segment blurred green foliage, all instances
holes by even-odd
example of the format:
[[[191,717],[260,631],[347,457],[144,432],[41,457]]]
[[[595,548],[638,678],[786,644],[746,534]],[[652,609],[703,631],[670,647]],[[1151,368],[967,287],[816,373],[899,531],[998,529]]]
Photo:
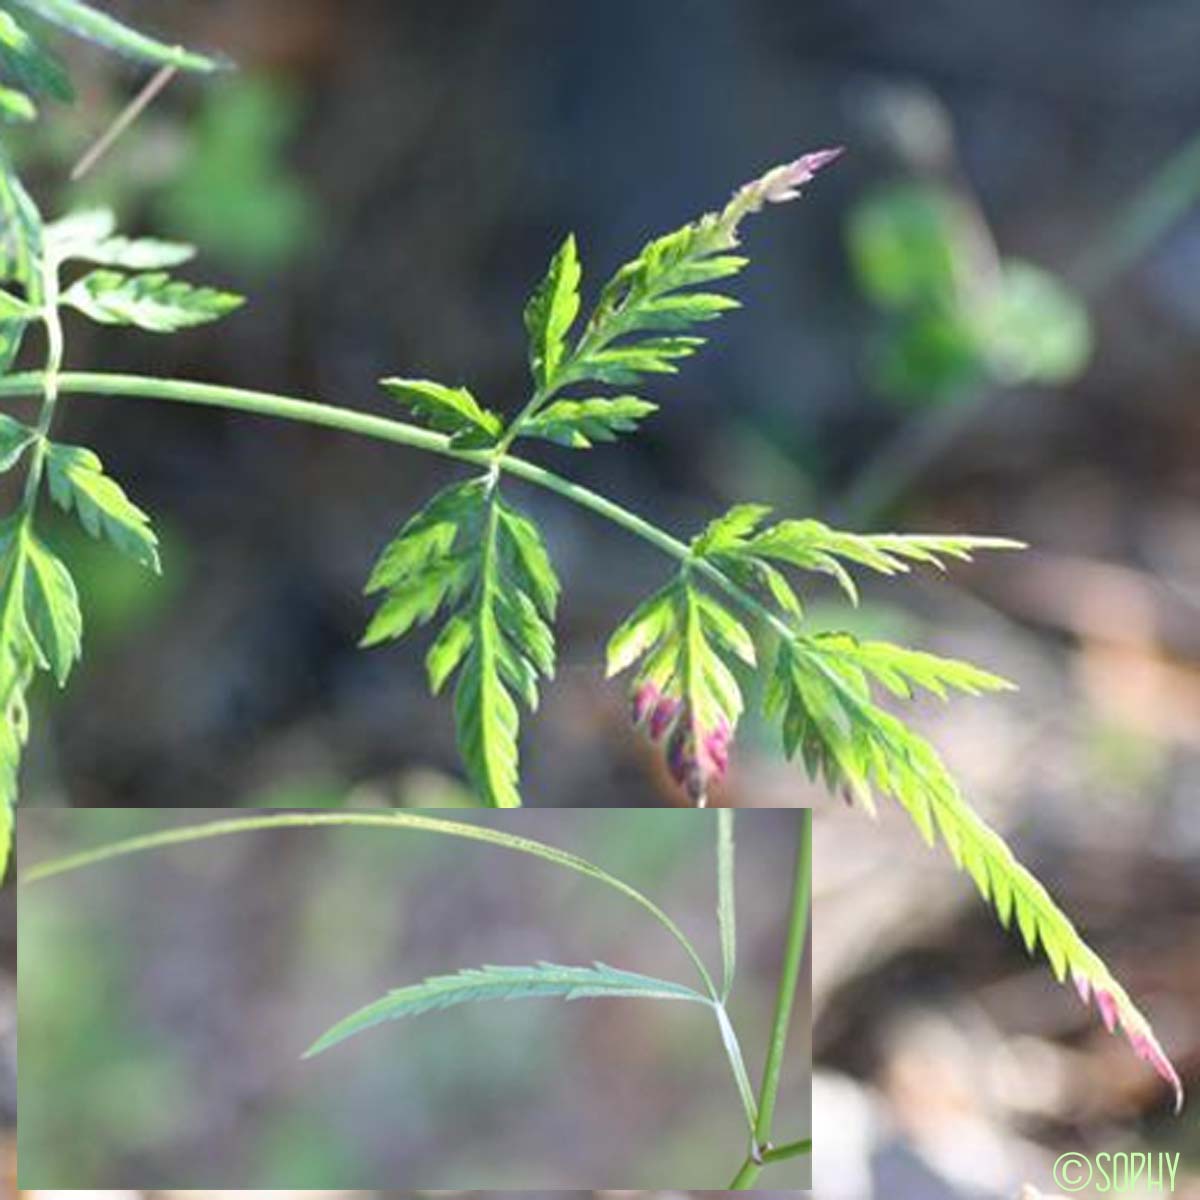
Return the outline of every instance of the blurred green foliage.
[[[876,189],[852,208],[846,225],[847,245],[857,284],[866,298],[881,310],[884,321],[872,355],[873,382],[886,396],[913,404],[949,403],[988,382],[1006,385],[1026,383],[1065,384],[1078,376],[1088,363],[1093,339],[1084,302],[1051,272],[1019,259],[996,260],[990,237],[972,210],[948,188],[933,184],[908,182]]]
[[[319,226],[312,196],[298,176],[285,164],[284,152],[298,133],[302,112],[298,94],[289,86],[259,74],[230,79],[223,87],[206,91],[189,135],[192,141],[184,164],[152,206],[156,228],[204,246],[206,253],[223,256],[251,271],[266,273],[292,260],[318,237]]]

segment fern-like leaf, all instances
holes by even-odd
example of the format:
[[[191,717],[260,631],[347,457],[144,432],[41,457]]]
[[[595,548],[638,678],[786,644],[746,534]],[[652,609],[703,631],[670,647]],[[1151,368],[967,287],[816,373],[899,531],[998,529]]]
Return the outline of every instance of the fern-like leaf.
[[[451,388],[431,381],[393,377],[381,380],[381,385],[394,398],[405,405],[431,428],[451,435],[452,444],[460,448],[485,448],[496,444],[503,431],[503,422],[498,414],[480,406],[472,394],[464,387]]]
[[[0,146],[0,281],[15,281],[23,287],[29,300],[35,301],[40,293],[39,267],[43,251],[43,223],[37,207],[13,169],[7,154]],[[14,354],[8,354],[9,362]]]
[[[9,855],[20,755],[29,730],[25,696],[36,670],[49,670],[63,686],[81,650],[82,621],[75,586],[66,566],[34,535],[22,514],[0,521],[0,737],[0,881]]]
[[[1015,689],[1010,681],[962,660],[949,658],[880,641],[863,641],[847,633],[822,633],[801,640],[811,652],[821,657],[853,685],[860,686],[869,676],[895,696],[906,699],[913,697],[915,689],[923,689],[946,701],[950,690],[975,695]]]
[[[599,962],[590,967],[566,966],[542,962],[534,966],[485,966],[426,979],[422,983],[397,989],[338,1023],[315,1042],[303,1056],[309,1058],[358,1033],[379,1024],[471,1002],[555,997],[567,1000],[590,998],[625,998],[685,1000],[710,1005],[710,999],[686,986],[639,974],[615,969]]]
[[[545,393],[554,388],[566,348],[565,340],[578,314],[580,305],[579,289],[581,270],[574,236],[568,236],[552,260],[546,275],[525,307],[524,319],[529,341],[530,369],[536,386]]]
[[[873,811],[872,791],[893,798],[905,809],[928,844],[940,835],[957,865],[967,871],[1006,929],[1015,921],[1030,954],[1040,946],[1060,982],[1069,974],[1085,1001],[1092,993],[1110,1032],[1119,1022],[1134,1049],[1173,1087],[1178,1105],[1183,1101],[1180,1080],[1146,1020],[1097,954],[1086,944],[1041,883],[1016,860],[1002,838],[968,806],[934,748],[895,717],[874,705],[861,673],[847,672],[807,642],[782,643],[766,698],[767,713],[779,719],[788,756],[800,752],[812,777],[821,777],[830,788],[852,794]]]
[[[595,442],[614,442],[619,434],[633,432],[644,417],[657,410],[657,406],[634,396],[618,396],[585,399],[581,401],[562,399],[552,403],[521,425],[522,435],[544,439],[575,449],[590,449]]]
[[[151,332],[168,333],[214,321],[227,315],[245,303],[242,296],[208,287],[198,287],[172,278],[164,272],[129,275],[109,270],[96,270],[76,281],[62,294],[62,303],[81,312],[99,323],[111,325],[132,325]]]
[[[560,588],[536,525],[502,499],[489,476],[446,489],[406,524],[381,556],[368,583],[368,593],[387,592],[363,639],[366,646],[403,636],[416,624],[428,623],[443,607],[451,611],[425,661],[434,693],[458,672],[454,704],[459,747],[470,777],[486,803],[495,807],[519,807],[518,772],[519,697],[531,710],[538,705],[538,677],[552,677],[556,663],[551,625]]]
[[[566,238],[524,311],[531,371],[536,386],[533,398],[516,423],[511,436],[535,436],[581,449],[633,428],[652,408],[636,397],[561,401],[547,409],[546,404],[567,387],[583,382],[623,388],[647,375],[675,373],[677,361],[693,354],[706,341],[691,331],[739,305],[735,299],[702,287],[740,272],[748,260],[734,253],[742,220],[765,204],[793,199],[816,172],[840,155],[837,151],[818,151],[769,172],[739,190],[726,207],[647,244],[636,258],[621,267],[602,290],[595,308],[572,346],[568,340],[579,312],[581,268],[574,236]]]
[[[128,238],[116,234],[116,217],[110,209],[100,208],[77,211],[46,225],[45,240],[48,253],[58,264],[76,260],[104,266],[136,271],[155,271],[180,265],[189,261],[195,256],[195,248],[187,244],[148,238]]]
[[[60,685],[64,685],[80,654],[82,623],[75,586],[66,567],[33,532],[20,514],[0,523],[0,701],[7,701],[29,673],[30,664],[50,671]]]
[[[721,212],[707,214],[691,224],[648,243],[637,257],[620,268],[605,287],[580,339],[556,377],[560,387],[586,379],[623,386],[644,374],[675,372],[675,360],[693,354],[706,340],[687,332],[738,306],[738,302],[725,294],[697,289],[740,272],[748,261],[735,253],[741,221],[767,204],[793,200],[815,173],[838,157],[841,150],[818,151],[770,171],[739,190]]]
[[[743,709],[743,696],[730,664],[737,659],[752,667],[757,660],[751,635],[724,605],[701,589],[686,572],[643,604],[612,634],[606,655],[610,678],[641,661],[631,687],[634,723],[644,726],[651,739],[664,744],[671,774],[698,807],[706,803],[710,783],[725,774],[733,734]]]
[[[119,485],[104,473],[102,462],[94,452],[83,447],[51,444],[47,457],[47,474],[52,497],[66,512],[74,509],[85,530],[94,538],[106,538],[121,552],[157,574],[161,571],[156,539],[147,514],[130,501]]]
[[[975,551],[1021,549],[1023,544],[1009,539],[960,535],[860,534],[836,530],[814,519],[787,520],[762,528],[770,510],[767,506],[747,504],[737,506],[713,522],[693,541],[695,555],[708,559],[739,582],[753,587],[793,614],[801,612],[799,599],[778,572],[777,566],[792,567],[831,576],[854,603],[858,601],[858,589],[849,567],[856,566],[886,575],[907,573],[915,563],[944,570],[948,560],[971,561]]]

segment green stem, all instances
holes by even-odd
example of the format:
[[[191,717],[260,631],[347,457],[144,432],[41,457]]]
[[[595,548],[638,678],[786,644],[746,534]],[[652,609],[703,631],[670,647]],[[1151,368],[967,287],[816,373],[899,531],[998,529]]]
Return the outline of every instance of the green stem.
[[[810,903],[812,826],[810,809],[802,809],[800,815],[789,924],[776,1002],[771,1038],[760,1091],[754,1137],[758,1152],[749,1155],[731,1184],[729,1190],[748,1190],[753,1186],[764,1163],[774,1161],[770,1141],[788,1034],[807,936]],[[777,1157],[788,1157],[792,1155],[775,1152]]]
[[[758,1112],[757,1105],[737,1036],[724,1004],[720,1001],[714,999],[712,1003],[723,1045],[738,1091],[746,1119],[750,1138],[754,1138]]]
[[[540,409],[553,393],[539,388],[532,395],[523,407],[509,423],[506,431],[500,440],[490,451],[498,465],[502,463],[513,443],[522,435],[523,427]]]
[[[812,1138],[803,1139],[768,1149],[762,1155],[764,1163],[769,1163],[783,1161],[791,1158],[810,1154],[812,1147]]]
[[[585,875],[618,891],[647,911],[680,945],[696,969],[713,1004],[719,1004],[719,991],[693,944],[667,913],[640,891],[587,860],[547,844],[480,825],[400,812],[378,813],[290,813],[234,818],[138,836],[40,864],[21,875],[24,886],[126,855],[256,830],[347,826],[400,829],[454,836],[522,852]]]
[[[693,557],[689,545],[608,498],[523,459],[506,454],[497,457],[495,450],[467,450],[452,447],[448,436],[406,423],[346,408],[259,391],[196,382],[121,374],[69,372],[59,375],[55,384],[59,392],[146,398],[225,409],[308,424],[415,448],[494,471],[497,479],[501,470],[551,492],[608,520],[672,558],[688,566],[726,594],[781,639],[790,640],[794,634],[785,621],[710,562]],[[44,388],[43,376],[35,371],[0,378],[0,397],[40,394]]]
[[[20,509],[23,525],[27,527],[31,522],[44,470],[48,444],[47,440],[59,399],[61,370],[64,357],[64,339],[59,310],[58,264],[49,258],[41,265],[41,319],[46,333],[46,349],[45,370],[40,374],[39,391],[43,399],[36,428],[36,439],[32,447]]]
[[[120,374],[64,372],[58,379],[59,392],[155,399],[232,410],[323,427],[406,446],[485,468],[497,467],[517,478],[548,490],[608,520],[680,562],[690,562],[696,571],[737,600],[745,609],[766,622],[781,636],[791,636],[787,624],[708,562],[693,560],[689,546],[636,514],[593,491],[518,457],[506,455],[497,460],[492,451],[452,448],[449,437],[410,424],[345,408],[263,392],[203,383]],[[0,397],[41,394],[44,385],[42,373],[27,372],[0,379]]]

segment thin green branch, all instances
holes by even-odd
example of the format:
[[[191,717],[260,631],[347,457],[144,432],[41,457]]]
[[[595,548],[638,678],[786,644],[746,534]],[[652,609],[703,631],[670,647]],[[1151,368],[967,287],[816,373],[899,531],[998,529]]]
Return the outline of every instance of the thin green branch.
[[[807,1138],[771,1148],[763,1152],[762,1156],[764,1164],[783,1161],[792,1158],[811,1154],[812,1146],[812,1138]]]
[[[693,570],[732,599],[778,637],[789,641],[793,635],[785,621],[711,562],[693,557],[688,544],[606,497],[521,458],[506,454],[497,458],[494,450],[467,450],[453,447],[449,436],[406,423],[346,408],[259,391],[197,382],[123,374],[64,372],[57,379],[59,392],[152,399],[226,409],[322,427],[414,448],[494,471],[498,478],[499,470],[557,494],[613,523]],[[40,394],[44,385],[42,372],[26,372],[0,378],[0,397]]]
[[[738,601],[748,611],[767,622],[780,635],[789,636],[787,625],[710,563],[692,560],[688,544],[603,496],[521,458],[505,454],[498,462],[490,450],[467,450],[452,447],[450,437],[406,423],[355,410],[258,391],[187,381],[122,374],[65,372],[58,378],[59,391],[66,393],[145,398],[226,409],[322,427],[410,447],[485,468],[497,465],[505,472],[550,491],[612,522],[674,559],[691,563],[696,571]],[[27,371],[0,379],[0,398],[42,394],[43,373]]]
[[[807,937],[810,904],[811,872],[812,812],[806,808],[800,813],[788,932],[778,989],[771,1037],[758,1102],[758,1115],[755,1127],[755,1147],[730,1185],[730,1190],[747,1190],[753,1187],[763,1164],[768,1161],[772,1150],[770,1139],[788,1034]]]
[[[41,267],[40,278],[41,299],[39,317],[45,330],[46,344],[45,370],[40,374],[39,391],[42,401],[36,429],[36,437],[27,469],[21,506],[22,521],[28,526],[32,519],[44,470],[47,448],[47,439],[57,406],[60,390],[59,383],[64,356],[64,338],[59,307],[58,263],[51,258],[46,258]]]
[[[714,1000],[712,1005],[716,1015],[724,1049],[732,1071],[744,1112],[750,1137],[754,1139],[758,1113],[758,1108],[737,1036],[724,1004]]]
[[[719,1003],[719,993],[696,948],[670,916],[638,890],[585,859],[540,842],[478,825],[400,812],[379,813],[297,813],[235,818],[137,836],[38,865],[21,875],[22,886],[130,854],[251,831],[292,827],[350,826],[401,829],[455,836],[523,852],[583,874],[625,895],[650,914],[678,942],[696,968],[713,1003]]]

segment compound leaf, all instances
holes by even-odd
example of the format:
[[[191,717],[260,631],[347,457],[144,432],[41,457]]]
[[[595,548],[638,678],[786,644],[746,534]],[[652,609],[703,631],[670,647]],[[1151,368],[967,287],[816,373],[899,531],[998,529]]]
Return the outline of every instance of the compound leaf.
[[[42,257],[43,227],[39,212],[24,186],[14,171],[6,154],[0,147],[0,280],[14,280],[23,286],[29,299],[34,301],[40,292],[39,265]]]
[[[536,437],[575,449],[590,449],[594,442],[614,442],[619,434],[635,431],[641,419],[657,410],[657,406],[631,394],[609,398],[591,398],[580,401],[564,399],[555,401],[522,424],[521,431],[524,436]]]
[[[847,633],[823,633],[803,640],[810,649],[856,682],[868,675],[897,697],[912,698],[915,689],[924,689],[945,700],[949,689],[973,695],[1015,689],[1011,682],[962,660],[948,658],[880,641],[862,641]]]
[[[727,768],[729,748],[743,705],[742,693],[729,664],[736,659],[753,666],[756,660],[753,642],[747,630],[722,604],[698,588],[686,573],[643,603],[613,634],[608,645],[608,674],[612,676],[641,661],[631,687],[634,724],[643,725],[652,741],[664,743],[671,776],[683,787],[694,804],[705,805],[711,780],[722,778]]]
[[[195,257],[195,249],[191,245],[148,238],[128,238],[116,234],[116,217],[110,209],[99,208],[75,212],[46,226],[45,237],[48,252],[60,263],[78,260],[109,267],[117,267],[135,271],[152,271],[180,265]]]
[[[309,1058],[362,1031],[382,1023],[468,1003],[481,1001],[555,997],[567,1000],[608,997],[690,1001],[708,1005],[710,999],[688,987],[641,974],[619,970],[598,962],[591,967],[565,966],[543,962],[532,966],[485,966],[448,975],[431,977],[416,985],[396,989],[332,1027],[310,1047],[303,1057]]]
[[[60,685],[64,684],[81,650],[82,623],[75,586],[65,565],[30,531],[22,516],[16,516],[0,524],[0,698],[7,703],[34,666],[50,670]]]
[[[458,674],[454,703],[458,745],[470,777],[486,804],[496,807],[519,807],[518,774],[519,697],[531,710],[538,705],[538,679],[554,675],[555,653],[551,626],[560,586],[536,525],[502,499],[490,479],[484,478],[446,488],[408,522],[381,555],[367,584],[368,593],[387,592],[363,639],[365,646],[404,636],[414,625],[426,623],[445,608],[450,616],[428,652],[426,663],[431,689],[438,693],[452,675]]]
[[[560,387],[583,379],[624,386],[644,374],[675,372],[674,360],[690,355],[705,342],[703,338],[683,334],[737,306],[737,302],[724,294],[693,289],[739,273],[749,260],[735,254],[741,221],[767,204],[793,200],[818,171],[838,157],[841,151],[821,150],[775,168],[738,190],[721,212],[710,213],[676,231],[651,241],[607,283],[577,345],[564,359],[555,379]]]
[[[98,270],[85,275],[63,293],[61,302],[104,324],[131,325],[153,332],[171,332],[217,320],[238,308],[244,301],[241,296],[208,287],[198,287],[174,279],[162,272],[134,275],[108,270]]]
[[[1015,918],[1029,952],[1040,944],[1060,982],[1069,972],[1085,1001],[1093,993],[1110,1032],[1120,1022],[1136,1053],[1172,1085],[1178,1102],[1182,1096],[1179,1078],[1143,1016],[1097,954],[1083,940],[1040,882],[1014,858],[1006,843],[964,801],[954,781],[931,745],[896,718],[873,704],[861,675],[840,670],[807,642],[782,642],[766,697],[767,714],[779,719],[788,756],[800,751],[810,775],[822,777],[829,787],[849,793],[873,810],[872,791],[893,798],[904,808],[928,844],[941,835],[956,864],[970,874],[982,896],[991,903],[1005,929]]]
[[[104,474],[102,462],[94,452],[86,448],[52,443],[47,456],[48,480],[52,497],[66,512],[74,509],[85,530],[94,538],[107,538],[119,551],[156,573],[160,571],[157,540],[146,513],[130,501],[117,482]]]
[[[764,528],[763,523],[771,510],[765,506],[744,503],[712,522],[692,543],[693,552],[722,569],[737,582],[767,596],[792,616],[801,614],[800,600],[774,564],[830,575],[852,601],[857,602],[858,590],[849,566],[862,567],[888,576],[908,572],[914,563],[945,569],[947,559],[970,561],[975,550],[1021,549],[1023,544],[1009,539],[956,535],[857,534],[833,529],[815,519],[785,520]]]
[[[453,388],[431,381],[393,377],[381,380],[381,385],[396,399],[408,407],[432,429],[452,435],[452,444],[464,448],[485,448],[496,444],[503,431],[503,421],[498,414],[480,406],[472,394],[464,387]]]
[[[535,384],[542,390],[552,389],[565,351],[565,339],[578,314],[580,305],[579,287],[581,271],[575,239],[573,235],[567,237],[551,261],[546,275],[525,307],[524,320],[529,340],[529,361]]]
[[[27,537],[24,597],[28,629],[46,663],[61,687],[65,684],[74,663],[81,655],[82,620],[75,586],[67,567],[38,539],[31,534]]]

